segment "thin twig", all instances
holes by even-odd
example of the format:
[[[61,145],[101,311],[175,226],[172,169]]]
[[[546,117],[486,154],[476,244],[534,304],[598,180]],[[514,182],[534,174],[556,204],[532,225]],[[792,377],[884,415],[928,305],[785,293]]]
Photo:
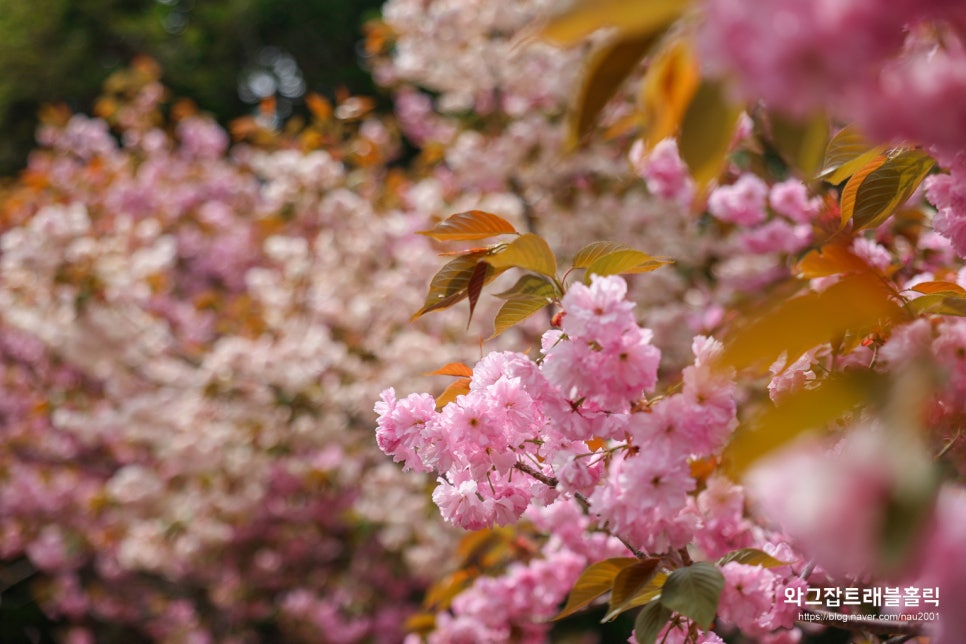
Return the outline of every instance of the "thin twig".
[[[556,488],[559,482],[557,478],[546,475],[523,462],[517,461],[514,466],[517,470],[529,475],[552,488]],[[621,536],[608,529],[607,532],[619,540],[636,558],[641,559],[646,558],[646,554],[632,545]],[[590,507],[590,503],[586,496],[579,492],[574,492],[573,497],[581,506],[584,511],[588,511]]]

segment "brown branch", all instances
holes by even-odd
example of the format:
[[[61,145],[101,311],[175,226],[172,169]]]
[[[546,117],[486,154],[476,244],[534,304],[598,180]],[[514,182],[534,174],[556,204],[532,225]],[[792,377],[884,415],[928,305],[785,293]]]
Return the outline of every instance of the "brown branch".
[[[529,465],[521,461],[517,461],[514,468],[524,473],[529,475],[552,488],[556,488],[558,484],[558,479],[554,477],[548,476],[536,470]],[[638,559],[644,559],[647,555],[632,545],[622,537],[610,530],[606,531],[617,539]],[[589,500],[584,495],[579,492],[575,492],[573,497],[581,506],[585,512],[589,510],[590,506]]]

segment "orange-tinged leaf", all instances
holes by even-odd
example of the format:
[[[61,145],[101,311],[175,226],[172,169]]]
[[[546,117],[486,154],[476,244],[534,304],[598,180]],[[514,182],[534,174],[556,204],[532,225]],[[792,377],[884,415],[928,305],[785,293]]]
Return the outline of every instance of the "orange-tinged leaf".
[[[578,252],[573,261],[573,268],[577,269],[586,268],[593,264],[597,259],[616,251],[630,249],[624,243],[609,241],[598,241],[587,245]]]
[[[630,274],[647,272],[655,270],[670,263],[667,259],[653,257],[644,252],[632,249],[624,249],[615,251],[598,258],[586,269],[585,282],[589,283],[591,275],[595,274],[601,276],[620,274]]]
[[[551,18],[540,32],[544,38],[561,45],[573,45],[591,33],[603,27],[615,27],[623,34],[653,34],[661,31],[682,15],[690,4],[689,0],[578,0],[569,9]]]
[[[799,390],[786,395],[777,405],[771,406],[737,431],[724,452],[723,459],[724,470],[733,478],[738,479],[757,460],[789,442],[806,431],[820,429],[869,402],[881,386],[882,377],[870,372],[852,371],[830,377],[812,388]]]
[[[532,233],[525,233],[501,249],[494,252],[485,258],[486,262],[495,269],[504,270],[515,267],[536,272],[554,278],[556,271],[556,259],[547,242],[541,237]]]
[[[649,149],[665,138],[673,136],[677,133],[700,83],[700,69],[697,58],[689,42],[680,37],[669,42],[651,61],[641,87],[640,101],[645,132],[645,142]]]
[[[856,128],[850,125],[844,128],[834,135],[828,145],[822,167],[816,177],[835,185],[839,184],[885,151],[888,147],[884,145],[871,146]]]
[[[418,232],[439,241],[462,241],[483,239],[505,234],[518,234],[514,227],[508,221],[497,215],[479,210],[472,210],[451,215],[431,229]]]
[[[405,631],[408,633],[414,633],[422,635],[427,635],[435,629],[436,625],[436,621],[435,614],[429,613],[416,613],[409,617],[405,623]]]
[[[593,53],[585,65],[581,85],[577,94],[575,103],[569,114],[566,147],[571,149],[577,146],[584,135],[592,130],[600,113],[631,73],[635,70],[654,41],[654,37],[650,34],[614,37]]]
[[[652,600],[660,591],[660,586],[655,587],[654,580],[661,562],[661,558],[648,558],[639,561],[632,565],[624,568],[615,577],[608,611],[602,621],[611,621],[624,612],[634,607],[642,605]]]
[[[449,385],[436,400],[436,407],[437,411],[441,410],[448,404],[455,401],[458,396],[470,393],[470,378],[460,378]]]
[[[888,326],[899,320],[906,319],[907,315],[898,304],[890,287],[874,274],[867,272],[847,275],[820,293],[811,291],[779,302],[760,316],[738,325],[733,333],[725,339],[725,348],[720,360],[725,364],[741,369],[754,365],[764,370],[782,354],[786,352],[786,364],[791,364],[805,351],[822,344],[839,340],[845,335],[863,336],[879,326]]]
[[[545,296],[530,294],[520,294],[507,299],[501,307],[495,318],[495,329],[491,339],[543,309],[551,303],[551,299]]]
[[[449,363],[440,368],[424,375],[441,375],[463,377],[472,377],[474,371],[470,367],[462,363],[455,362],[453,363]]]
[[[749,548],[743,548],[729,553],[717,560],[719,567],[731,562],[736,562],[742,564],[755,566],[759,565],[765,568],[779,567],[790,563],[778,559],[759,549]]]
[[[500,527],[474,531],[466,534],[461,538],[457,547],[457,555],[462,567],[474,567],[486,569],[489,558],[499,560],[509,555],[509,545],[514,537],[514,531],[507,527]],[[496,553],[496,557],[491,557],[490,553]]]
[[[314,117],[321,121],[327,121],[331,119],[333,115],[333,108],[330,102],[326,98],[315,92],[310,92],[305,96],[305,101],[307,106]]]
[[[867,262],[853,253],[847,246],[836,244],[831,244],[810,252],[798,262],[795,268],[796,274],[801,277],[807,279],[836,275],[846,273],[867,272],[872,269]]]
[[[553,620],[559,620],[575,613],[587,607],[596,599],[612,589],[616,577],[621,570],[638,562],[635,557],[625,557],[621,558],[611,558],[592,564],[582,572],[570,593],[565,607]]]
[[[474,571],[459,569],[450,574],[432,586],[428,591],[423,602],[424,609],[441,610],[446,610],[457,595],[468,587],[479,575]]]
[[[719,463],[718,459],[714,456],[710,456],[705,458],[697,459],[689,461],[689,469],[691,477],[700,482],[707,479],[717,470]]]
[[[853,231],[878,225],[892,214],[897,208],[907,201],[935,164],[934,160],[928,154],[914,149],[897,152],[888,156],[880,156],[875,158],[850,178],[842,192],[841,201],[841,213],[843,226],[851,219],[853,223]]]
[[[930,281],[917,284],[910,289],[924,294],[945,293],[955,293],[961,295],[966,296],[966,289],[956,283],[945,281]]]
[[[725,166],[742,109],[729,101],[722,85],[718,82],[705,80],[700,84],[683,117],[678,138],[679,151],[682,159],[688,166],[697,185],[703,191],[711,181],[718,177]]]

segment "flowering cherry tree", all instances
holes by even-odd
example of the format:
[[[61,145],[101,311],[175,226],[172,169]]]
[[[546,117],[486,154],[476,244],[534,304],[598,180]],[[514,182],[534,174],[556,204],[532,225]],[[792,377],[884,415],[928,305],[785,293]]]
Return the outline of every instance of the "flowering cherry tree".
[[[496,239],[489,246],[457,249],[432,281],[418,317],[468,299],[471,316],[489,283],[508,271],[520,271],[494,320],[497,334],[551,306],[553,316],[536,350],[488,353],[473,366],[449,363],[440,373],[458,378],[440,397],[383,391],[376,440],[405,469],[437,476],[433,498],[447,522],[491,537],[435,588],[413,628],[430,641],[543,641],[556,620],[602,604],[604,622],[635,610],[633,642],[719,642],[731,633],[762,642],[797,642],[825,626],[841,627],[881,641],[925,635],[937,642],[961,642],[966,626],[957,609],[966,595],[962,546],[966,505],[960,387],[966,290],[958,192],[963,147],[963,11],[954,3],[908,3],[886,13],[872,3],[616,1],[576,3],[531,28],[545,40],[591,49],[568,119],[549,119],[571,164],[592,158],[581,142],[602,112],[615,131],[640,137],[625,154],[649,191],[702,251],[678,257],[661,232],[587,244],[586,217],[609,223],[609,209],[548,221],[522,231],[500,213],[469,209],[429,226],[424,233],[443,243]],[[474,62],[448,27],[479,25],[444,2],[398,3],[387,6],[387,23],[396,30],[396,67],[382,73],[385,82],[407,79],[440,93],[436,105],[407,87],[401,122],[430,139],[457,141],[464,135],[449,113],[493,98],[473,91],[473,75],[452,71]],[[691,313],[675,320],[693,335],[690,358],[662,362],[663,347],[627,282],[642,290],[671,272]],[[527,48],[499,23],[485,46],[523,56]],[[580,231],[583,244],[554,251],[556,228]],[[514,12],[473,6],[465,13],[507,22]],[[620,82],[634,77],[638,105],[630,104]],[[434,47],[457,49],[452,56],[433,58]],[[448,158],[444,170],[459,176],[460,162]],[[485,79],[513,77],[499,65]],[[482,552],[495,562],[480,566]]]
[[[463,320],[435,320],[417,332],[408,325],[409,310],[422,300],[412,275],[430,275],[434,262],[428,242],[412,234],[424,219],[407,202],[412,180],[385,168],[398,143],[392,123],[356,110],[362,100],[350,97],[334,107],[314,98],[315,117],[305,128],[285,134],[249,121],[237,124],[236,132],[260,143],[230,147],[228,133],[183,103],[170,104],[153,65],[144,60],[111,80],[93,118],[52,108],[29,167],[3,197],[0,338],[4,386],[0,408],[0,548],[5,584],[23,579],[66,641],[319,641],[398,641],[418,598],[454,540],[428,510],[424,483],[385,462],[369,438],[369,408],[381,382],[431,370],[439,352],[456,354]]]

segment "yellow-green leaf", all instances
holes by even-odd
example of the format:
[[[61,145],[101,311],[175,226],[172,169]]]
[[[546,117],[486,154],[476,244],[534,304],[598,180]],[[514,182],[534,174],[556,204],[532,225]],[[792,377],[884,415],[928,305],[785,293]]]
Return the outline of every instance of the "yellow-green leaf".
[[[966,317],[966,295],[953,292],[940,292],[927,294],[907,302],[906,306],[915,316],[930,315],[948,315]]]
[[[654,37],[650,34],[613,38],[592,54],[585,65],[582,82],[568,120],[567,149],[573,149],[593,127],[599,114],[631,73],[635,70],[654,41]]]
[[[542,30],[541,35],[545,38],[560,45],[573,45],[591,33],[603,27],[617,27],[622,34],[654,34],[663,30],[684,13],[690,3],[689,0],[578,0],[570,8],[551,18]]]
[[[586,271],[585,282],[590,283],[590,276],[594,274],[602,276],[621,274],[643,273],[655,270],[670,263],[670,260],[663,258],[657,258],[640,251],[632,249],[625,249],[612,252],[599,257],[590,264]]]
[[[622,558],[611,558],[592,564],[582,572],[570,593],[565,607],[553,620],[558,620],[573,614],[587,607],[596,599],[612,589],[616,576],[624,568],[634,564],[639,560],[633,557],[624,557]]]
[[[545,297],[549,299],[554,299],[558,298],[562,295],[556,285],[549,279],[543,275],[523,274],[512,288],[494,295],[502,299],[509,299],[515,296],[522,295],[536,295]]]
[[[782,353],[786,353],[786,364],[791,364],[806,351],[821,344],[838,340],[847,334],[863,336],[880,327],[886,327],[908,317],[895,299],[896,295],[886,283],[870,272],[845,275],[825,290],[819,293],[813,291],[778,302],[759,317],[742,322],[725,340],[725,348],[721,358],[722,362],[739,369],[755,365],[763,369],[772,364]]]
[[[451,215],[431,229],[418,233],[440,241],[462,241],[483,239],[505,234],[518,234],[514,227],[508,221],[497,215],[479,210],[472,210]]]
[[[697,185],[703,189],[713,180],[718,177],[725,165],[741,112],[741,108],[728,100],[722,85],[718,82],[705,80],[700,84],[683,117],[678,138],[679,150],[682,159],[686,162]]]
[[[586,245],[578,252],[573,261],[573,268],[577,269],[584,268],[588,268],[595,261],[601,257],[616,251],[628,249],[629,247],[619,242],[607,241],[599,241]]]
[[[834,135],[828,145],[822,165],[817,177],[835,185],[840,183],[863,167],[886,150],[886,145],[871,146],[854,126],[847,126]]]
[[[496,251],[485,258],[486,262],[495,269],[504,270],[514,267],[533,271],[554,278],[556,271],[556,259],[547,242],[541,237],[532,233],[525,233],[507,245],[501,250]]]
[[[641,88],[640,100],[644,125],[644,140],[649,149],[663,139],[677,134],[689,106],[700,84],[700,69],[697,58],[692,49],[691,43],[681,38],[677,38],[667,43],[654,57],[650,63]]]
[[[778,559],[759,549],[749,548],[743,548],[729,553],[717,560],[719,567],[731,562],[754,566],[759,565],[765,568],[777,567],[790,564]]]
[[[853,221],[853,231],[878,225],[894,212],[897,208],[907,201],[935,164],[934,160],[927,154],[919,150],[912,149],[895,153],[887,157],[877,157],[850,178],[843,190],[841,200],[842,222]]]
[[[520,294],[508,298],[501,307],[495,318],[495,329],[491,339],[499,335],[509,328],[523,321],[549,305],[551,301],[549,297],[533,294]]]
[[[737,431],[725,451],[723,458],[724,468],[731,478],[737,479],[757,460],[784,445],[804,432],[822,428],[870,401],[882,385],[882,378],[871,372],[852,371],[830,377],[812,388],[799,390],[786,395],[777,405],[771,406]]]
[[[649,603],[640,611],[635,619],[634,628],[635,637],[638,644],[656,644],[657,637],[667,623],[671,616],[671,611],[658,601],[653,601]]]
[[[602,621],[611,621],[624,612],[636,606],[642,605],[648,602],[661,591],[660,586],[654,587],[654,579],[658,572],[658,568],[661,562],[661,558],[647,558],[622,569],[617,575],[614,582],[608,611]]]
[[[829,134],[828,117],[822,112],[802,120],[790,118],[780,113],[771,113],[770,120],[772,138],[776,148],[787,162],[807,177],[811,177],[822,165]]]
[[[705,562],[697,562],[692,565],[674,570],[668,577],[661,594],[660,602],[666,607],[691,619],[700,627],[706,630],[710,628],[716,614],[719,599],[725,583],[724,575],[713,565]]]

